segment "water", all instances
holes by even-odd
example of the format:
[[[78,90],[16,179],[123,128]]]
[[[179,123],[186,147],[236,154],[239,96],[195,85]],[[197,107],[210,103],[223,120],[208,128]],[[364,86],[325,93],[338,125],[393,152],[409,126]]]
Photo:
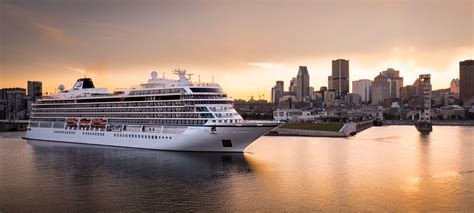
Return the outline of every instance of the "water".
[[[420,211],[441,210],[474,211],[474,127],[434,127],[434,131],[428,136],[420,135],[413,126],[387,126],[371,128],[351,138],[263,137],[247,148],[245,154],[218,154],[169,152],[33,141],[26,141],[20,138],[21,133],[0,133],[0,212],[25,211],[129,211],[162,210],[189,211],[195,210],[218,211],[306,211],[310,210],[351,211],[367,210],[372,211]]]

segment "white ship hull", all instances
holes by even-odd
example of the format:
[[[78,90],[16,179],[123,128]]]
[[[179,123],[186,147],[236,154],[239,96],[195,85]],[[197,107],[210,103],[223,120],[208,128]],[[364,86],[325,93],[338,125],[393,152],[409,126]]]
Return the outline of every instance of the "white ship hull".
[[[108,131],[72,130],[53,128],[30,128],[27,132],[24,138],[26,139],[47,141],[111,146],[176,151],[191,151],[214,152],[243,152],[248,145],[263,135],[279,125],[279,123],[273,123],[271,124],[257,124],[236,126],[217,126],[215,131],[211,131],[211,126],[188,126],[186,130],[179,134],[152,132],[140,132],[124,131],[120,132]]]

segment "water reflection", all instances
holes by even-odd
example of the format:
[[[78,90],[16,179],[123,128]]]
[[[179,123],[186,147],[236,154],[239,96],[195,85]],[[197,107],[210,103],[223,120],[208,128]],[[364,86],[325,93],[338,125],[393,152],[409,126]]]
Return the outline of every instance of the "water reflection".
[[[437,127],[430,135],[421,135],[413,126],[387,126],[369,129],[349,138],[273,137],[263,137],[248,147],[245,154],[199,153],[170,152],[31,141],[26,142],[18,137],[4,137],[0,132],[0,162],[7,162],[0,165],[0,211],[58,211],[142,211],[163,210],[186,211],[285,211],[292,212],[321,210],[332,211],[472,211],[474,196],[474,127]]]
[[[40,190],[49,195],[45,201],[41,196],[33,198],[37,201],[61,206],[68,210],[77,210],[86,211],[99,210],[104,208],[123,211],[156,208],[174,208],[178,210],[195,209],[202,205],[205,209],[221,209],[225,203],[221,202],[212,202],[213,198],[226,197],[225,193],[230,189],[233,178],[251,173],[251,169],[246,162],[243,154],[235,153],[209,153],[171,152],[79,145],[38,141],[28,141],[32,148],[32,171],[35,175],[34,181],[41,184]],[[43,194],[40,192],[32,192],[32,194]],[[142,207],[138,204],[147,204]]]

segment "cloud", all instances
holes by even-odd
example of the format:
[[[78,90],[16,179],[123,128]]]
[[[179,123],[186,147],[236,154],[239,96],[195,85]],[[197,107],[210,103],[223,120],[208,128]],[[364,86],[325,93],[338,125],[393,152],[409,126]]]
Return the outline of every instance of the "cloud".
[[[2,11],[5,10],[5,13],[11,17],[26,22],[32,29],[40,34],[42,38],[58,42],[62,44],[66,44],[68,45],[74,43],[74,38],[70,35],[65,32],[65,30],[51,24],[47,23],[46,17],[38,15],[32,11],[26,10],[26,9],[4,1],[1,1]]]
[[[55,41],[57,41],[63,44],[72,44],[74,40],[73,38],[67,35],[66,34],[62,29],[48,25],[39,23],[33,23],[34,27],[36,28],[43,38],[49,39]]]
[[[266,69],[277,70],[281,70],[285,67],[283,66],[285,65],[277,64],[262,62],[253,62],[248,64],[250,65]]]

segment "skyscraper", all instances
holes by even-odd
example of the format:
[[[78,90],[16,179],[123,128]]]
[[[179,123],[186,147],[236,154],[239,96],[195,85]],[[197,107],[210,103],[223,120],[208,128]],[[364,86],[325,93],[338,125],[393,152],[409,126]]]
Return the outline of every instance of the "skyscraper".
[[[431,109],[431,99],[432,87],[430,81],[430,74],[421,74],[423,75],[419,75],[418,82],[418,89],[420,108],[423,109],[427,109],[427,110]]]
[[[400,98],[400,88],[403,87],[403,77],[400,77],[400,71],[396,70],[392,68],[388,68],[387,70],[381,72],[382,75],[386,76],[388,80],[390,83],[390,88],[389,94],[390,92],[390,98]]]
[[[334,89],[332,83],[333,83],[332,80],[332,76],[328,76],[328,85],[327,89]]]
[[[360,95],[361,97],[361,102],[365,103],[370,102],[371,98],[372,88],[372,81],[368,79],[360,79],[362,80],[352,81],[352,93],[355,93]]]
[[[336,90],[337,96],[343,96],[349,93],[349,61],[344,59],[338,59],[332,61],[332,85],[330,86]]]
[[[299,66],[297,77],[297,85],[296,90],[295,92],[297,97],[301,100],[304,98],[309,96],[310,87],[309,84],[309,74],[306,66]]]
[[[279,105],[279,100],[281,96],[282,98],[284,91],[284,82],[282,81],[276,81],[276,85],[272,88],[271,100],[274,104],[274,106],[278,107]]]
[[[377,104],[381,103],[385,99],[389,99],[400,98],[400,90],[403,86],[403,77],[399,77],[399,71],[389,67],[386,71],[382,71],[377,77],[376,76],[372,85],[372,103]]]
[[[460,69],[459,90],[459,94],[460,100],[462,100],[464,104],[464,105],[468,105],[471,100],[474,96],[474,60],[466,60],[460,62]]]
[[[384,99],[390,98],[390,83],[387,77],[381,73],[379,75],[375,77],[372,86],[372,99],[371,97],[372,104],[376,104],[377,105],[382,103]]]
[[[289,89],[289,93],[294,95],[296,94],[297,84],[297,78],[293,77],[290,82]]]

